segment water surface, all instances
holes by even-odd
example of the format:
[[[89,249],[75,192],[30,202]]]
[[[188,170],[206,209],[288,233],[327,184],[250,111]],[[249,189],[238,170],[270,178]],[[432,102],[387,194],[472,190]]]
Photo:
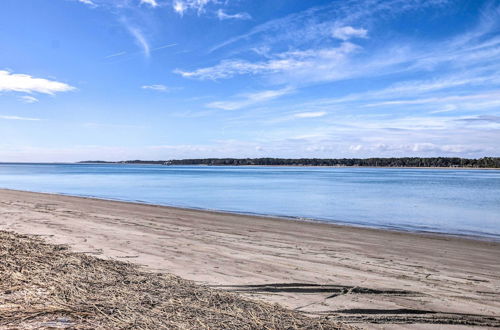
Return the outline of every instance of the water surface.
[[[272,167],[235,167],[72,164],[0,164],[0,187],[5,188],[142,202],[164,205],[311,219],[381,228],[390,228],[417,231],[426,231],[479,236],[500,239],[500,170],[403,169],[373,168]]]

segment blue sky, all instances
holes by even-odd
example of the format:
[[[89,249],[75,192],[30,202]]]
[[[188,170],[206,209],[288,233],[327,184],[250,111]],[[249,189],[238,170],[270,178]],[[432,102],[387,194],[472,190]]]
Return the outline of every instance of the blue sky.
[[[190,158],[195,157],[330,157],[453,156],[471,157],[500,156],[500,1],[438,0],[346,0],[339,1],[263,0],[1,0],[0,5],[0,161],[56,161]]]

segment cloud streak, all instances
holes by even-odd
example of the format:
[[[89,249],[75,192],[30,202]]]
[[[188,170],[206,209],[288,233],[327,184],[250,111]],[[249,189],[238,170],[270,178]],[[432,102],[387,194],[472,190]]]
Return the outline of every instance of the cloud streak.
[[[141,5],[142,4],[145,4],[150,6],[154,8],[159,6],[156,0],[140,0]]]
[[[206,107],[211,108],[226,110],[236,110],[247,107],[266,102],[280,97],[289,94],[293,92],[293,89],[289,87],[277,90],[267,90],[254,93],[242,94],[238,96],[238,99],[230,101],[219,101],[213,102],[206,104]]]
[[[164,85],[160,84],[154,84],[152,85],[143,85],[141,88],[143,89],[156,91],[165,92],[172,90],[170,88]]]
[[[78,2],[79,2],[92,7],[96,7],[97,5],[91,0],[78,0]]]
[[[328,112],[320,111],[318,112],[307,112],[297,113],[293,115],[296,118],[316,118],[325,116],[327,113]]]
[[[115,53],[104,57],[104,59],[106,59],[122,56],[127,54],[127,52],[123,51],[121,52]]]
[[[150,46],[147,40],[144,36],[141,30],[137,28],[129,26],[127,26],[128,30],[135,40],[137,45],[142,48],[142,51],[145,57],[149,59],[151,52]]]
[[[39,121],[42,119],[36,118],[22,117],[18,116],[2,115],[0,115],[0,119],[7,120],[27,121]]]
[[[36,98],[32,96],[27,96],[27,95],[25,96],[21,96],[20,98],[22,102],[30,104],[37,103],[40,101]]]
[[[246,12],[233,14],[229,14],[224,11],[225,10],[219,9],[217,12],[217,16],[219,20],[246,20],[251,19],[251,16],[247,13]]]
[[[368,33],[369,32],[365,29],[361,28],[354,28],[351,26],[344,26],[342,27],[334,28],[332,32],[332,36],[335,38],[346,41],[352,38],[366,38]]]

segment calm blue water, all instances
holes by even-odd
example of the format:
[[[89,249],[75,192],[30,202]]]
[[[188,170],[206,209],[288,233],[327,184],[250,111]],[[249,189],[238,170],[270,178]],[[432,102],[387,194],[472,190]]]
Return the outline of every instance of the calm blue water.
[[[0,187],[14,189],[106,198],[175,206],[314,219],[375,227],[474,235],[500,239],[500,170],[457,170],[403,169],[290,167],[219,167],[185,166],[57,164],[0,164]]]

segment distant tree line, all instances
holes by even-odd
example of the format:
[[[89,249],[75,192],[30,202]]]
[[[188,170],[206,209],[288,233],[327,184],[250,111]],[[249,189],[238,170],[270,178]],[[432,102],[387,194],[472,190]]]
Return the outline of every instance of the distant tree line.
[[[199,165],[222,166],[248,166],[252,165],[269,166],[346,166],[351,167],[356,166],[379,167],[455,167],[478,168],[500,168],[500,157],[485,157],[477,159],[471,159],[451,157],[434,157],[430,158],[410,157],[402,158],[367,158],[363,159],[355,158],[330,159],[308,158],[293,159],[273,158],[246,158],[242,159],[234,158],[213,158],[152,161],[140,160],[132,160],[117,162],[128,164],[150,164],[173,165]],[[100,161],[87,161],[81,163],[107,163]]]
[[[461,167],[484,168],[500,168],[500,157],[486,157],[478,159],[451,158],[447,157],[422,158],[415,157],[407,157],[403,158],[371,158],[361,159],[353,158],[331,159],[308,158],[294,159],[270,158],[243,159],[227,158],[188,159],[178,160],[171,160],[164,163],[170,165],[258,165],[269,165],[282,166],[286,165],[293,166],[358,166],[381,167]]]

